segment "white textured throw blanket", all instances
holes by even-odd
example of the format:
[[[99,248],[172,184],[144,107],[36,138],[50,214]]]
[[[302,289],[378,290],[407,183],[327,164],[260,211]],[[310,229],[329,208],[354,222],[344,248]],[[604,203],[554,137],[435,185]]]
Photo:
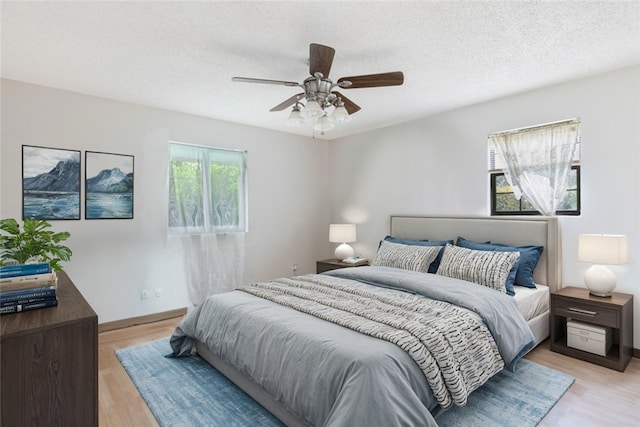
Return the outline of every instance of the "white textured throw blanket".
[[[309,275],[254,284],[240,288],[240,290],[371,336],[394,343],[408,353],[422,370],[435,397],[442,407],[447,408],[453,404],[465,405],[469,394],[505,366],[493,337],[478,315],[464,308],[404,292],[373,286],[336,277]]]

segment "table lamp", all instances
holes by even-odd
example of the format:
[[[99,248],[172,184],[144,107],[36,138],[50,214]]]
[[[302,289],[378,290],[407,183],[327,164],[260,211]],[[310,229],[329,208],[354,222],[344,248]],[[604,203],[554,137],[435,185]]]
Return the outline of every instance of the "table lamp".
[[[586,234],[579,235],[578,250],[578,257],[579,261],[594,263],[585,273],[584,280],[587,287],[592,295],[603,297],[609,297],[616,286],[616,276],[610,269],[602,264],[615,265],[628,263],[628,244],[626,235]]]
[[[353,248],[346,243],[356,241],[356,224],[330,224],[329,237],[329,241],[333,243],[341,243],[335,250],[335,257],[340,260],[355,256]]]

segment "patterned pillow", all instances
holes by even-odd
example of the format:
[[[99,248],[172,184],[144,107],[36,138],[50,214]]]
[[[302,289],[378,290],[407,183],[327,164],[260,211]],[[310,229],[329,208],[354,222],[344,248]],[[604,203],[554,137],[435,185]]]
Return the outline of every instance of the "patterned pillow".
[[[514,268],[512,284],[531,288],[535,289],[534,276],[534,271],[544,249],[544,247],[535,245],[523,246],[511,246],[500,243],[480,242],[475,242],[462,237],[458,237],[456,245],[471,249],[487,251],[500,251],[504,252],[513,251],[517,251],[521,254],[518,264]],[[507,289],[509,292],[509,283],[507,283]],[[511,285],[512,294],[513,296],[513,286]]]
[[[386,241],[383,240],[372,263],[373,266],[381,266],[392,267],[422,272],[427,272],[430,264],[434,261],[442,246],[420,246],[399,244]]]
[[[442,248],[435,259],[430,265],[428,271],[430,273],[436,273],[438,267],[442,257],[444,251],[444,247],[447,243],[454,244],[454,240],[444,240],[440,241],[434,240],[426,240],[404,239],[386,236],[384,240],[390,242],[408,245],[427,246],[438,246]]]
[[[463,280],[473,282],[506,293],[505,283],[513,266],[519,260],[520,252],[481,251],[450,245],[446,245],[442,260],[438,269],[437,274]]]

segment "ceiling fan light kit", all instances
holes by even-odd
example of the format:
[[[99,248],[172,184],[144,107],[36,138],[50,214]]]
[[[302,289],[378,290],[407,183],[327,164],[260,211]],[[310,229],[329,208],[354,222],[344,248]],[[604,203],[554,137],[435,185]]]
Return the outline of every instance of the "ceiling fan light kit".
[[[313,127],[314,130],[319,131],[323,133],[326,131],[332,130],[335,126],[329,119],[327,115],[325,114],[317,119]]]
[[[314,118],[319,117],[324,115],[324,111],[320,104],[314,99],[309,99],[307,104],[302,111],[302,116],[306,118]]]
[[[340,100],[340,104],[336,104],[335,108],[333,112],[329,117],[332,122],[339,123],[343,123],[351,121],[351,117],[343,104]]]
[[[403,73],[398,71],[385,73],[347,77],[342,77],[335,83],[328,77],[335,53],[334,48],[313,43],[310,45],[309,64],[309,72],[311,76],[307,78],[301,83],[287,81],[263,79],[240,77],[233,77],[231,81],[265,84],[273,84],[294,87],[301,87],[304,91],[293,96],[274,107],[269,111],[281,111],[293,105],[292,111],[284,123],[293,126],[303,126],[307,124],[306,119],[311,119],[313,123],[313,129],[323,133],[334,128],[334,123],[345,123],[351,121],[351,115],[362,109],[338,91],[333,91],[336,87],[347,89],[390,86],[402,85],[404,80]],[[306,99],[306,105],[301,101]]]
[[[290,114],[285,123],[290,126],[301,126],[305,124],[306,124],[306,119],[302,116],[300,107],[298,106],[301,104],[296,104],[293,108]]]

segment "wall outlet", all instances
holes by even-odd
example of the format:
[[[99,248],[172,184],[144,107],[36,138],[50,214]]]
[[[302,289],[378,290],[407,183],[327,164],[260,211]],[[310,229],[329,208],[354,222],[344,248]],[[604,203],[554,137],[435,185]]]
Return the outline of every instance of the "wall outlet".
[[[145,300],[148,299],[148,291],[146,290],[142,290],[140,294],[140,298],[141,300]]]
[[[163,291],[159,288],[156,288],[155,291],[155,297],[160,297],[162,292]]]
[[[294,263],[291,268],[291,269],[293,273],[297,272],[298,266],[296,263]]]

